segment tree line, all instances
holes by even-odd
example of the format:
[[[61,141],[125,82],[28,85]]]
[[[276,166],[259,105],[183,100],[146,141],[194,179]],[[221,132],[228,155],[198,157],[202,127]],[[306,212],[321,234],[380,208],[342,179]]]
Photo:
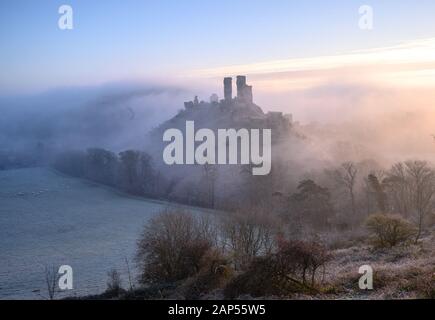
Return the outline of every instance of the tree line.
[[[180,203],[234,212],[253,207],[267,208],[268,213],[291,223],[297,233],[304,229],[321,231],[336,230],[350,230],[361,227],[371,214],[396,214],[412,223],[417,228],[416,241],[420,238],[426,226],[433,218],[435,203],[435,170],[428,162],[416,160],[396,163],[388,169],[384,169],[373,161],[347,162],[312,172],[300,173],[297,179],[292,169],[276,161],[269,176],[251,176],[249,166],[240,166],[239,172],[231,177],[232,181],[222,181],[221,168],[215,165],[207,165],[196,168],[198,175],[185,173],[185,177],[168,174],[157,169],[151,156],[144,151],[130,150],[117,153],[98,148],[92,148],[85,151],[70,151],[59,154],[53,166],[60,171],[73,176],[80,177],[121,189],[131,194],[167,200]],[[222,195],[222,189],[235,188],[229,195]],[[224,188],[220,187],[220,183],[226,183]]]

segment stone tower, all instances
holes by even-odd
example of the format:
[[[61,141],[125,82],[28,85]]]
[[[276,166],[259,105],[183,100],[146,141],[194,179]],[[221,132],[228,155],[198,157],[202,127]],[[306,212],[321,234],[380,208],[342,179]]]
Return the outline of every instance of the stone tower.
[[[237,76],[237,98],[242,99],[243,95],[243,91],[246,86],[246,76]]]
[[[253,103],[253,101],[252,86],[248,86],[246,83],[246,76],[237,76],[237,99],[239,102],[246,103]]]
[[[232,79],[231,77],[228,77],[224,78],[224,98],[226,102],[231,102],[232,100]]]

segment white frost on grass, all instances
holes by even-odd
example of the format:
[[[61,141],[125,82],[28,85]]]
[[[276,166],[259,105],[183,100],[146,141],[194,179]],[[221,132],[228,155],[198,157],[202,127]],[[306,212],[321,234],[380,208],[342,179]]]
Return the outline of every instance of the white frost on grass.
[[[120,273],[125,285],[128,281],[125,258],[129,258],[130,266],[134,271],[133,257],[136,247],[136,242],[143,226],[149,218],[170,204],[162,203],[127,196],[113,190],[79,179],[64,176],[45,168],[33,168],[16,170],[0,171],[0,299],[13,299],[18,298],[37,299],[41,297],[33,290],[45,291],[44,267],[53,265],[58,266],[64,264],[71,265],[74,272],[74,289],[58,296],[59,297],[100,293],[106,289],[107,272],[115,267]]]

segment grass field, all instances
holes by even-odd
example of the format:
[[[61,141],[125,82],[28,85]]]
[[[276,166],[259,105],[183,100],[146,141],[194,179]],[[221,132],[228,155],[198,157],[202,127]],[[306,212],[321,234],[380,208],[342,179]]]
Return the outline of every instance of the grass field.
[[[57,297],[74,296],[98,293],[106,289],[107,272],[114,267],[120,272],[125,286],[129,286],[125,258],[127,258],[134,274],[133,258],[136,242],[142,227],[149,218],[171,204],[131,197],[107,188],[79,179],[64,176],[45,168],[33,168],[16,170],[0,171],[0,299],[40,299],[42,295],[46,296],[45,266],[71,265],[74,273],[74,290],[61,293]]]

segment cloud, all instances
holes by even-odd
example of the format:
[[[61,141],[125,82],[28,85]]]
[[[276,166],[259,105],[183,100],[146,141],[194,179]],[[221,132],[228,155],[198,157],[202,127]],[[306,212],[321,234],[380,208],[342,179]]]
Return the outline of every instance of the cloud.
[[[393,46],[354,51],[333,55],[281,60],[197,70],[195,74],[200,77],[211,78],[229,75],[246,74],[250,83],[254,86],[254,100],[266,110],[284,111],[293,114],[296,121],[301,121],[316,150],[324,150],[318,156],[327,154],[331,156],[337,145],[350,145],[355,151],[354,159],[375,158],[390,162],[412,158],[420,158],[435,161],[434,151],[435,147],[432,136],[435,132],[435,44],[435,38],[430,38],[400,43]],[[341,157],[350,156],[349,149]]]
[[[0,119],[0,149],[17,149],[30,148],[41,141],[52,149],[67,148],[75,148],[80,149],[97,146],[118,150],[129,148],[140,148],[144,146],[146,134],[148,131],[176,113],[186,95],[186,90],[175,87],[144,83],[117,83],[100,86],[76,87],[52,90],[42,94],[4,98],[0,98],[0,108],[2,112]]]
[[[404,42],[393,46],[354,51],[334,55],[260,62],[250,64],[218,67],[216,68],[196,70],[195,75],[202,77],[220,77],[224,75],[241,74],[248,74],[255,85],[277,92],[285,90],[297,90],[320,86],[331,81],[331,79],[338,79],[349,82],[362,82],[387,86],[403,86],[426,87],[435,85],[435,38]]]

